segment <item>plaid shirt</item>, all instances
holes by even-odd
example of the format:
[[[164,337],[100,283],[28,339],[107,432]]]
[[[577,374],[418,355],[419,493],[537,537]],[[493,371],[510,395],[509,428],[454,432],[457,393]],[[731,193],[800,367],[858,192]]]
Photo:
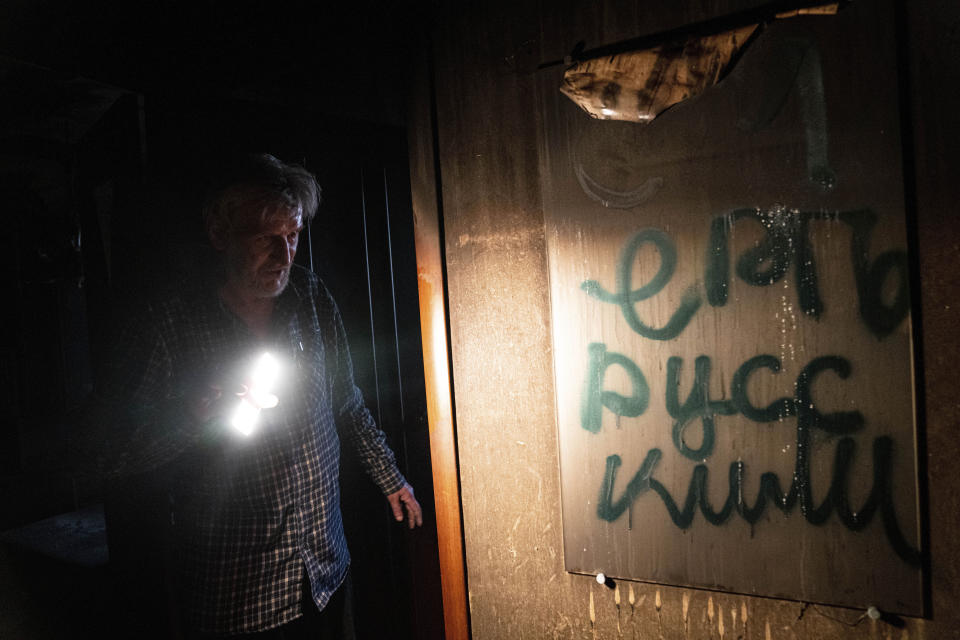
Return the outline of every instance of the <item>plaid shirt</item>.
[[[171,493],[185,617],[189,626],[203,632],[242,633],[261,631],[289,622],[300,615],[301,586],[305,569],[318,607],[322,609],[343,580],[350,561],[340,511],[339,466],[340,438],[347,438],[359,455],[362,465],[385,495],[403,487],[405,480],[353,381],[352,366],[340,314],[330,294],[312,273],[295,266],[286,290],[278,297],[269,338],[259,339],[221,303],[211,283],[183,290],[150,307],[117,344],[109,385],[95,397],[101,411],[110,415],[96,439],[101,472],[115,476],[165,467]],[[185,400],[213,381],[228,381],[266,350],[282,362],[278,407],[262,410],[256,430],[249,437],[233,433],[220,420],[200,425],[187,411]]]

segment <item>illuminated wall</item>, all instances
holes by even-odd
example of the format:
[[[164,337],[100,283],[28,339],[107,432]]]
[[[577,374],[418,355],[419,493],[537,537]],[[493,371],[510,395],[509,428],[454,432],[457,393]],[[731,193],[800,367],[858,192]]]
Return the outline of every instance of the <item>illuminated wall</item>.
[[[907,156],[916,131],[917,165],[903,173],[894,22],[883,7],[840,15],[848,32],[813,32],[822,61],[828,147],[817,147],[804,101],[794,93],[780,106],[779,115],[747,135],[732,114],[765,111],[753,93],[777,51],[753,62],[744,56],[730,83],[661,115],[652,127],[587,120],[555,90],[561,69],[536,70],[542,61],[561,60],[580,39],[596,47],[748,8],[749,2],[656,7],[611,2],[589,8],[510,6],[503,21],[495,8],[442,15],[434,35],[437,165],[425,160],[427,144],[414,149],[414,167],[439,168],[441,226],[417,223],[443,247],[470,627],[474,638],[540,637],[791,638],[946,637],[955,630],[956,543],[952,538],[959,483],[948,470],[957,448],[949,436],[960,412],[951,395],[951,363],[959,342],[941,305],[957,293],[950,248],[949,148],[945,131],[957,116],[938,102],[932,70],[912,59],[917,97],[905,105],[925,115],[905,122]],[[712,523],[698,502],[688,528],[666,507],[669,494],[681,513],[699,465],[709,473],[707,504],[720,513],[733,485],[728,472],[742,462],[753,505],[761,471],[773,471],[786,492],[797,468],[796,445],[812,445],[812,505],[823,505],[843,448],[854,451],[845,489],[851,511],[862,511],[874,485],[878,445],[894,452],[888,489],[901,540],[884,525],[880,506],[862,532],[844,524],[838,497],[824,523],[815,525],[797,503],[788,515],[771,507],[750,526],[738,501]],[[911,321],[897,301],[906,281],[898,275],[863,281],[906,262],[912,230],[918,231],[923,348],[918,455],[914,458]],[[922,488],[929,489],[930,619],[906,617],[904,630],[864,617],[866,604],[915,615],[925,602],[913,550],[926,545],[916,519],[924,510]],[[934,37],[953,9],[939,19],[913,14],[909,35],[927,60],[949,66],[946,40]],[[863,419],[845,433],[820,430],[802,442],[803,399],[823,414]],[[828,159],[835,183],[811,182],[811,156]],[[629,484],[655,448],[662,454],[628,500]],[[414,195],[418,215],[430,219],[431,182]],[[808,239],[809,261],[771,247]],[[863,312],[870,295],[891,312],[887,323]],[[651,196],[626,208],[609,207],[618,195]],[[604,570],[617,578],[613,589],[584,574]],[[727,277],[718,272],[721,241],[727,243]],[[418,134],[429,138],[429,109],[422,110]],[[810,296],[810,264],[817,265],[818,296]],[[702,397],[693,393],[699,361]],[[790,38],[809,38],[800,22]],[[670,326],[674,335],[644,334]]]

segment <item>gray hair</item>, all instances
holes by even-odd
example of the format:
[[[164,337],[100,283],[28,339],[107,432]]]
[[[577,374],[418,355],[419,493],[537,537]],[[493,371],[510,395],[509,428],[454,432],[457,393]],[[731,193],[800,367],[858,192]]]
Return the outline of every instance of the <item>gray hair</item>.
[[[237,221],[237,214],[243,212],[256,212],[264,219],[279,207],[299,210],[306,225],[314,216],[321,200],[321,189],[314,175],[301,166],[293,164],[286,164],[270,154],[253,154],[244,156],[222,168],[219,177],[207,194],[202,210],[204,226],[209,230],[212,224],[222,223],[232,227]]]

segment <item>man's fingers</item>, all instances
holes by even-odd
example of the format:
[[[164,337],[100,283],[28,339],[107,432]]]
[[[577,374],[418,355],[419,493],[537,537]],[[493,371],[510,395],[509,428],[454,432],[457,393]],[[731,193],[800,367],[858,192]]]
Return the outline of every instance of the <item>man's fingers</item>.
[[[401,500],[399,494],[391,494],[388,498],[395,520],[399,521],[403,521],[403,513],[402,508],[400,504]]]
[[[422,525],[422,510],[417,500],[411,494],[410,499],[407,503],[409,514],[409,528],[413,528]]]
[[[415,517],[415,510],[411,504],[409,499],[406,495],[402,495],[401,498],[407,511],[407,520],[408,528],[412,529],[414,527]]]
[[[410,529],[422,525],[422,510],[414,495],[412,487],[408,484],[399,490],[387,496],[396,521],[402,522],[405,518]],[[406,512],[406,519],[404,516],[404,509]]]
[[[412,529],[416,527],[422,526],[422,512],[418,504],[417,504],[415,508],[411,510],[411,518],[408,527]]]
[[[413,529],[414,527],[422,525],[422,510],[418,502],[414,497],[412,488],[408,488],[409,490],[401,493],[400,498],[407,510],[408,528]]]

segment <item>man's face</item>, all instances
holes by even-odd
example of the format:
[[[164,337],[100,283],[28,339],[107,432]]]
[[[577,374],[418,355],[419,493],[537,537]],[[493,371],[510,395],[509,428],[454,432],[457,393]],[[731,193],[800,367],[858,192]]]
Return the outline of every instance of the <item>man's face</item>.
[[[258,298],[269,298],[278,296],[287,285],[291,266],[297,249],[299,234],[303,227],[301,211],[295,209],[279,208],[272,211],[265,217],[259,216],[257,212],[241,217],[236,226],[229,231],[224,248],[228,281],[239,292],[245,295]]]

